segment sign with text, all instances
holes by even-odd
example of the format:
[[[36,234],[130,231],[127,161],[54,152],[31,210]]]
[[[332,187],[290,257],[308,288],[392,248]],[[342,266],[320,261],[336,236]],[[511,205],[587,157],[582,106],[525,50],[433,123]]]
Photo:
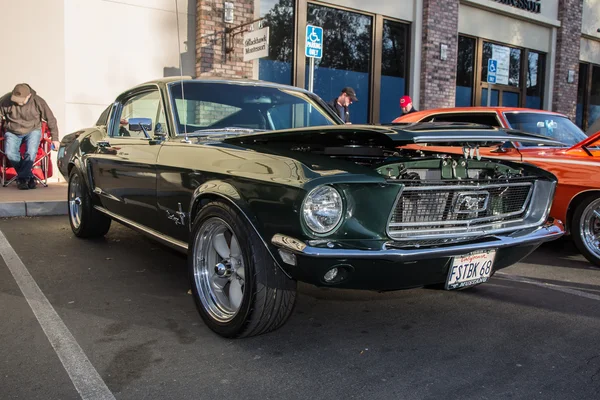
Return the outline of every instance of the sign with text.
[[[495,85],[496,81],[497,65],[497,61],[493,59],[489,59],[488,61],[488,65],[487,82]]]
[[[505,5],[514,7],[537,14],[541,13],[541,0],[492,0]]]
[[[306,36],[305,53],[306,57],[315,58],[322,58],[323,52],[323,29],[324,28],[310,25],[307,25],[306,30]]]
[[[492,47],[492,56],[491,58],[497,61],[496,78],[496,84],[508,85],[509,83],[510,52],[510,47],[495,45],[495,43]]]
[[[269,54],[269,26],[255,31],[246,32],[243,37],[243,59],[245,62],[260,58],[267,57]]]

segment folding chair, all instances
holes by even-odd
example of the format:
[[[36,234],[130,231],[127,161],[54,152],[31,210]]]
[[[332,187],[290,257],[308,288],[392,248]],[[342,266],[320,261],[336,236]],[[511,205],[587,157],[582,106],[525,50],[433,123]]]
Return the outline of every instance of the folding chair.
[[[46,121],[42,121],[42,135],[32,170],[33,175],[37,182],[46,187],[48,186],[47,181],[53,174],[51,159],[51,148],[52,142],[50,133]],[[16,180],[17,176],[17,172],[10,164],[5,151],[5,127],[0,120],[0,157],[1,161],[0,176],[0,184],[4,187],[8,186]],[[22,144],[20,148],[21,155],[23,156],[26,150],[25,144]]]

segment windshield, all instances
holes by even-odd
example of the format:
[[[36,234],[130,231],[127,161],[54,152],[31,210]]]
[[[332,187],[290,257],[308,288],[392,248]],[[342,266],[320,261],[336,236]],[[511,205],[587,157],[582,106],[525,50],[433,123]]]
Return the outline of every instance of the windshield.
[[[298,90],[266,86],[245,85],[245,84],[192,81],[188,81],[183,84],[183,97],[181,81],[171,84],[170,88],[175,124],[178,134],[182,135],[185,131],[192,136],[195,132],[199,135],[211,135],[211,131],[222,135],[224,131],[230,133],[247,134],[252,132],[277,130],[318,126],[337,125],[341,123],[323,101],[316,96],[307,94]]]
[[[533,113],[505,113],[505,116],[509,123],[511,128],[525,132],[541,135],[563,143],[568,146],[572,146],[587,138],[586,134],[567,118],[555,114]],[[524,146],[535,146],[535,144],[521,144]]]

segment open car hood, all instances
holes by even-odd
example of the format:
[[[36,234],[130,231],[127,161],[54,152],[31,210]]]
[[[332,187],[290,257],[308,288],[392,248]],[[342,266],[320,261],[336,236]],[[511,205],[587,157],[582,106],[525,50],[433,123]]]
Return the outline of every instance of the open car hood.
[[[600,131],[599,131],[573,146],[566,151],[580,149],[584,149],[588,147],[593,147],[593,145],[597,143],[596,142],[600,141]]]
[[[267,145],[271,143],[286,143],[300,145],[304,144],[309,145],[313,144],[330,145],[387,147],[388,148],[412,144],[418,144],[475,145],[488,146],[498,143],[511,142],[515,141],[551,145],[561,145],[561,143],[544,137],[519,131],[488,127],[483,125],[460,123],[414,123],[414,124],[383,126],[361,125],[349,125],[327,126],[304,128],[257,133],[226,138],[222,141],[236,145],[253,144]]]

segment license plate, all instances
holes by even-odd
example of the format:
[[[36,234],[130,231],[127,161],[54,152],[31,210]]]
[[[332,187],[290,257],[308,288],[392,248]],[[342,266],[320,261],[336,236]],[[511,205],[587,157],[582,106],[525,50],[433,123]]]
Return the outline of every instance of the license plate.
[[[478,252],[468,254],[454,257],[451,263],[446,284],[446,290],[458,289],[486,282],[489,278],[493,269],[493,264],[496,251],[491,249],[490,251]]]

